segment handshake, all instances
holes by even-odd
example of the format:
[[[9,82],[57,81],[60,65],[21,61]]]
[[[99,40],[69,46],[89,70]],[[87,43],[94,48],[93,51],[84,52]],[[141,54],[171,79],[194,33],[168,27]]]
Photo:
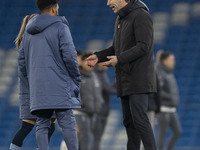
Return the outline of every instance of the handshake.
[[[91,67],[93,67],[99,62],[101,62],[98,58],[96,54],[93,54],[87,58],[86,61],[87,65]],[[107,56],[108,61],[103,62],[103,66],[110,67],[111,66],[115,66],[118,62],[117,56]]]

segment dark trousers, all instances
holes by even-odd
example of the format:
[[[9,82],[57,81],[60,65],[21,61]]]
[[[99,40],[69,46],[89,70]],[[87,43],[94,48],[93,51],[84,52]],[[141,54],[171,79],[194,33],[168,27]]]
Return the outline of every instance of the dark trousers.
[[[49,150],[49,147],[48,134],[51,123],[51,116],[55,110],[56,118],[57,120],[59,125],[62,130],[63,136],[63,138],[67,146],[68,150],[78,150],[78,143],[77,134],[75,126],[75,118],[73,114],[73,110],[71,109],[58,109],[54,110],[42,110],[37,112],[37,119],[36,134],[36,138],[39,150]]]
[[[177,141],[180,136],[182,132],[181,124],[180,123],[179,118],[176,112],[172,113],[165,112],[161,112],[159,115],[158,120],[159,127],[158,136],[158,146],[159,150],[164,150],[164,144],[166,137],[168,129],[169,128],[171,128],[172,132],[172,136],[170,138],[167,148],[167,150],[173,150]]]
[[[79,146],[80,150],[89,150],[90,148],[90,142],[93,137],[92,134],[92,130],[93,124],[92,120],[93,116],[86,113],[81,112],[83,113],[79,114],[77,114],[75,115],[76,121],[79,131]]]
[[[108,115],[95,114],[94,117],[93,132],[93,137],[94,135],[93,140],[92,149],[90,150],[99,150],[100,148],[101,141],[105,128],[108,116]]]
[[[147,113],[148,103],[148,94],[135,94],[133,95],[121,97],[121,101],[123,114],[123,123],[126,129],[127,135],[128,137],[127,150],[140,150],[140,145],[142,139],[143,145],[144,143],[145,150],[156,150],[156,147],[155,140],[151,125],[147,116],[146,111]]]

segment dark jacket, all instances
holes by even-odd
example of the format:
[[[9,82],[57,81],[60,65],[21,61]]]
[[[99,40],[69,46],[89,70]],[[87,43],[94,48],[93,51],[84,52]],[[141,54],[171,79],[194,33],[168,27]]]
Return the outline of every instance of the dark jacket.
[[[19,50],[19,70],[23,75],[28,77],[29,84],[30,88],[30,108],[33,115],[36,110],[45,109],[61,109],[80,108],[80,82],[81,80],[77,62],[76,52],[70,32],[67,20],[63,17],[46,15],[42,14],[43,15],[38,15],[31,19],[28,23],[25,30],[24,35],[22,46]]]
[[[84,71],[80,66],[81,77],[82,77],[80,93],[81,97],[81,109],[77,110],[93,115],[91,114],[94,114],[100,106],[96,106],[98,105],[102,105],[100,104],[103,103],[103,99],[100,87],[100,84],[98,79],[95,73],[93,72],[88,72]],[[98,103],[95,102],[98,101]]]
[[[161,64],[160,63],[157,67],[157,71],[159,82],[160,88],[160,92],[161,106],[177,107],[176,106],[178,105],[179,101],[179,96],[178,87],[176,81],[176,80],[172,71],[173,70],[171,70],[165,66]]]
[[[98,105],[99,107],[96,112],[97,113],[101,115],[107,116],[109,114],[110,106],[110,94],[116,94],[116,89],[115,84],[111,84],[105,71],[102,71],[95,68],[94,71],[97,76],[99,81],[100,81],[100,88],[101,86],[100,92],[102,93],[100,93],[103,97],[103,103],[100,103],[102,105]],[[96,103],[99,103],[99,100],[97,99],[96,98]]]
[[[97,56],[100,63],[107,60],[106,56],[116,55],[118,59],[118,62],[116,66],[116,76],[117,92],[117,96],[124,96],[134,94],[147,93],[156,92],[156,83],[154,67],[153,56],[153,25],[151,17],[146,6],[142,2],[137,0],[136,2],[132,1],[120,10],[118,12],[119,15],[116,20],[114,37],[113,41],[113,45],[109,48],[99,52],[95,53]]]
[[[154,111],[155,113],[159,113],[160,111],[160,104],[161,106],[160,97],[160,90],[158,77],[156,75],[157,88],[157,92],[156,93],[152,93],[148,95],[148,111]]]

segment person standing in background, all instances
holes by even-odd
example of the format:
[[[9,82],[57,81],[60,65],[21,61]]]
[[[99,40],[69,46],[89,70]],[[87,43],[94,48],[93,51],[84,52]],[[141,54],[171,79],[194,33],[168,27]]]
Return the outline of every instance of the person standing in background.
[[[22,119],[22,123],[21,127],[17,133],[15,135],[10,146],[10,150],[20,150],[23,144],[23,142],[27,135],[30,133],[34,126],[37,118],[36,116],[30,114],[30,104],[29,106],[30,101],[29,82],[27,76],[24,76],[20,70],[18,70],[19,84],[19,99],[20,107],[19,105],[20,111],[20,119]],[[15,41],[16,47],[18,49],[19,49],[22,42],[22,37],[24,33],[25,28],[29,20],[30,20],[38,14],[31,14],[33,15],[28,15],[24,17],[20,31]],[[48,134],[48,139],[50,142],[50,138],[53,133],[55,129],[55,119],[52,119],[52,121]]]
[[[29,21],[27,25],[24,33],[22,46],[19,50],[19,69],[23,75],[28,77],[30,90],[30,110],[32,114],[37,116],[36,138],[39,150],[49,150],[48,131],[52,114],[55,112],[58,123],[62,130],[63,137],[69,150],[78,150],[78,143],[77,134],[75,126],[75,118],[73,114],[73,108],[80,108],[80,84],[81,78],[77,61],[77,55],[70,31],[68,21],[63,17],[58,17],[58,8],[59,10],[58,0],[37,0],[37,6],[41,13]]]
[[[112,46],[102,51],[96,52],[87,59],[87,65],[94,67],[97,63],[104,62],[104,66],[115,66],[116,81],[117,91],[117,96],[121,98],[122,109],[123,113],[123,123],[126,129],[127,134],[128,138],[127,146],[127,150],[139,150],[142,141],[146,150],[156,150],[155,140],[151,125],[148,118],[146,113],[148,106],[148,94],[156,92],[156,79],[154,67],[153,52],[153,23],[147,7],[142,1],[138,0],[108,0],[107,5],[112,8],[113,12],[118,14],[115,25],[115,30],[113,42]]]
[[[100,82],[100,89],[98,93],[103,95],[103,100],[102,102],[97,99],[96,100],[96,107],[94,116],[93,131],[93,137],[94,135],[93,141],[92,150],[99,150],[101,141],[105,128],[107,120],[109,114],[110,106],[110,94],[116,94],[116,87],[115,83],[113,84],[111,84],[105,71],[107,70],[107,67],[102,64],[104,63],[99,63],[94,69],[94,71],[98,78]]]
[[[92,129],[93,127],[93,117],[96,109],[95,102],[99,100],[100,104],[103,100],[101,93],[98,92],[100,87],[100,85],[99,81],[97,77],[93,71],[93,68],[88,66],[86,63],[86,58],[90,56],[92,54],[90,53],[83,53],[82,56],[80,71],[82,80],[81,83],[80,93],[81,97],[81,109],[77,109],[75,115],[79,132],[79,136],[80,150],[90,150],[91,141],[93,137]]]
[[[160,93],[159,82],[157,78],[157,93],[155,93],[149,94],[148,105],[148,109],[147,114],[151,125],[154,132],[155,124],[155,117],[157,117],[159,115],[160,111],[160,104],[161,106],[160,102],[161,104],[160,99]]]
[[[157,78],[156,82],[157,80],[157,93],[155,93],[149,94],[148,101],[148,108],[147,115],[153,130],[153,131],[155,135],[154,129],[155,131],[155,125],[156,119],[158,116],[160,112],[160,97],[159,82]],[[142,143],[140,150],[144,150],[144,146]]]
[[[164,142],[166,138],[167,131],[168,127],[172,129],[172,135],[169,141],[167,148],[167,150],[173,150],[176,143],[182,131],[180,122],[176,109],[178,105],[179,101],[179,96],[178,87],[176,81],[176,80],[172,71],[173,71],[175,64],[175,56],[171,53],[162,51],[162,52],[159,51],[159,60],[157,68],[158,79],[159,81],[161,105],[160,112],[158,119],[159,130],[158,131],[158,150],[164,150]]]
[[[77,50],[77,60],[79,67],[81,67],[82,61],[82,55],[83,53],[79,50],[77,48],[76,52]]]

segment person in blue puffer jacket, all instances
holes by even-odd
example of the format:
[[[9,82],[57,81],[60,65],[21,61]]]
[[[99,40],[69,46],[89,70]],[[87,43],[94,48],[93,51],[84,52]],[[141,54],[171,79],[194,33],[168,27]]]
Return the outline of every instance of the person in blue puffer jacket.
[[[55,112],[58,123],[62,130],[64,139],[69,150],[78,150],[78,143],[75,125],[75,119],[73,113],[73,108],[80,108],[80,84],[81,78],[78,66],[76,52],[69,28],[69,25],[65,17],[58,17],[58,0],[37,0],[37,5],[40,10],[41,14],[36,16],[29,21],[26,27],[22,41],[22,45],[19,51],[19,56],[18,60],[19,64],[19,69],[23,75],[28,77],[30,92],[30,108],[31,114],[36,115],[37,117],[36,137],[39,150],[49,150],[48,141],[48,132],[51,122],[50,122],[53,112]]]
[[[15,135],[13,139],[9,149],[12,150],[20,150],[23,144],[23,142],[24,140],[31,131],[33,128],[36,122],[37,117],[34,115],[30,114],[30,104],[29,106],[30,99],[29,88],[29,84],[27,76],[24,76],[19,69],[18,73],[19,81],[19,110],[21,122],[21,126],[17,133]],[[24,33],[25,28],[29,20],[30,20],[35,16],[38,14],[31,14],[33,15],[28,15],[24,17],[20,31],[15,41],[16,46],[17,50],[20,48],[22,42],[22,38]],[[50,142],[50,138],[53,133],[55,129],[55,116],[56,115],[52,116],[52,122],[49,130],[48,137],[48,138]]]

